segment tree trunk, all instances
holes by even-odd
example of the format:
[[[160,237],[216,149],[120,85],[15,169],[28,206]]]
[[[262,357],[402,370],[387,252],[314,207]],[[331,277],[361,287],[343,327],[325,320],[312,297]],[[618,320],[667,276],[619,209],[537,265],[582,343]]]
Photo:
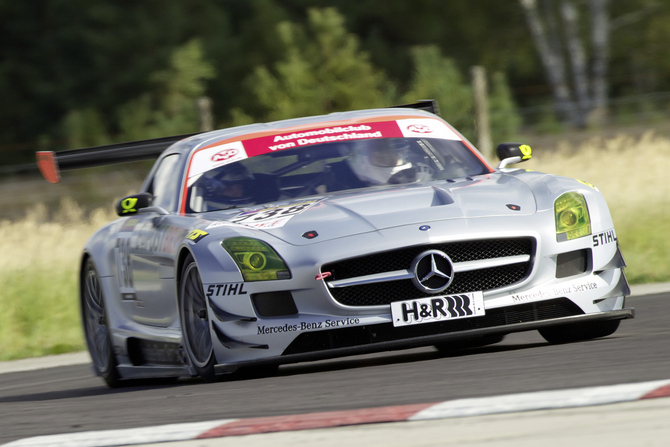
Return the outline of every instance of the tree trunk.
[[[196,106],[198,110],[200,126],[200,131],[204,132],[213,130],[212,100],[209,97],[203,96],[196,99]]]
[[[592,90],[593,100],[592,109],[589,119],[590,124],[599,125],[603,125],[607,117],[608,99],[608,86],[607,82],[608,64],[609,22],[609,17],[607,11],[609,0],[590,0],[589,3],[591,19],[593,58],[592,73]]]
[[[589,92],[589,85],[586,59],[584,49],[579,35],[578,16],[578,12],[573,3],[569,0],[562,0],[560,5],[561,13],[565,26],[565,31],[567,43],[567,48],[571,63],[573,77],[574,89],[578,106],[578,110],[574,117],[577,121],[573,123],[580,128],[586,127],[586,116],[590,110],[591,104]]]
[[[489,161],[495,159],[491,137],[491,132],[489,118],[488,108],[486,72],[483,66],[475,66],[471,68],[473,90],[475,103],[475,128],[478,140],[478,148]]]
[[[556,109],[560,117],[574,123],[578,121],[576,108],[573,103],[571,97],[569,87],[566,80],[566,74],[565,63],[561,54],[553,49],[537,10],[536,0],[519,0],[521,5],[524,10],[529,28],[545,71],[552,87]],[[553,11],[548,8],[548,13],[553,15]]]

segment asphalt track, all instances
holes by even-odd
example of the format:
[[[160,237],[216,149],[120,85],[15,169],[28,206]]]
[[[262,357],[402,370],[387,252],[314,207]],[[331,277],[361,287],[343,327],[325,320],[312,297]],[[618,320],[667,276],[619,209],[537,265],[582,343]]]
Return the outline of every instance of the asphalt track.
[[[443,355],[431,348],[376,354],[314,363],[282,366],[276,376],[207,385],[197,380],[183,380],[171,385],[156,385],[146,381],[124,389],[110,390],[97,378],[92,376],[89,366],[84,364],[0,374],[0,444],[33,436],[100,430],[134,428],[177,423],[284,415],[414,404],[527,392],[611,385],[670,379],[670,358],[667,347],[670,340],[670,326],[667,322],[669,292],[636,297],[635,292],[625,305],[636,307],[636,319],[624,321],[615,335],[602,339],[566,345],[549,345],[535,332],[509,335],[503,342],[493,346]],[[374,426],[359,430],[374,430]]]

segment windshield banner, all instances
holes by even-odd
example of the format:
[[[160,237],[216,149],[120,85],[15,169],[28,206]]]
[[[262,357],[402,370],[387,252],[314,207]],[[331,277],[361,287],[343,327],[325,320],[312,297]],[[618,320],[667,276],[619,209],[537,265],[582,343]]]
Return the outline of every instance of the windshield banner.
[[[246,158],[278,151],[326,143],[383,138],[434,138],[456,140],[462,140],[450,127],[440,120],[431,118],[415,118],[376,122],[326,126],[253,138],[236,142],[210,145],[199,150],[194,154],[188,177],[190,179],[197,175],[214,168]]]
[[[243,141],[249,157],[285,149],[295,148],[325,143],[366,139],[402,137],[402,133],[395,121],[324,127],[289,133],[279,134]]]

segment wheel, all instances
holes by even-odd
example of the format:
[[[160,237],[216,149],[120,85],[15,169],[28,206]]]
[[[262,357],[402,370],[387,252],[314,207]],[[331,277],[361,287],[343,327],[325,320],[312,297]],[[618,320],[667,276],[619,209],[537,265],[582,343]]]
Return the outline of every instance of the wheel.
[[[109,387],[114,388],[120,386],[120,376],[117,369],[118,364],[113,351],[109,329],[104,297],[100,280],[92,260],[88,259],[81,277],[82,303],[82,313],[85,338],[95,371],[103,378]]]
[[[620,320],[607,320],[588,323],[583,323],[551,327],[539,330],[539,332],[546,341],[553,344],[559,344],[568,343],[602,337],[604,337],[612,334],[619,328]]]
[[[189,255],[185,261],[182,271],[181,280],[179,286],[179,306],[183,341],[190,363],[201,378],[209,383],[217,380],[214,370],[215,361],[210,330],[206,299],[198,269],[193,257]]]
[[[441,352],[446,353],[450,353],[457,350],[481,347],[497,343],[504,339],[504,335],[490,335],[487,336],[471,339],[453,341],[436,344],[435,347]]]

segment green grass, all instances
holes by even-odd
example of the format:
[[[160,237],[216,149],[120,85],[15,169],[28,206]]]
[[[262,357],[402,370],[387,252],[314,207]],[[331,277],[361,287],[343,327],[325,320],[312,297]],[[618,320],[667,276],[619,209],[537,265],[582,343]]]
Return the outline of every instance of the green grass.
[[[627,263],[626,275],[630,283],[637,284],[643,283],[664,282],[670,281],[670,235],[668,235],[668,222],[670,222],[670,211],[657,210],[651,212],[651,215],[639,214],[637,219],[633,216],[622,220],[616,227],[619,242],[625,259]]]
[[[112,214],[97,210],[87,215],[82,208],[70,200],[64,199],[57,212],[49,216],[45,206],[36,206],[24,219],[17,221],[0,221],[0,319],[0,361],[78,351],[85,349],[78,306],[78,296],[77,269],[83,246],[91,234],[105,223],[114,218]]]
[[[75,266],[55,265],[51,268],[42,267],[0,276],[0,331],[0,361],[29,357],[33,357],[79,351],[85,349],[77,303],[77,290]]]
[[[627,264],[626,274],[630,283],[670,282],[670,234],[668,230],[670,219],[670,184],[667,172],[670,165],[670,140],[648,131],[638,138],[626,134],[607,139],[595,138],[576,146],[561,141],[553,147],[534,147],[533,159],[516,167],[525,168],[580,179],[596,185],[603,194],[608,204],[622,251]]]

